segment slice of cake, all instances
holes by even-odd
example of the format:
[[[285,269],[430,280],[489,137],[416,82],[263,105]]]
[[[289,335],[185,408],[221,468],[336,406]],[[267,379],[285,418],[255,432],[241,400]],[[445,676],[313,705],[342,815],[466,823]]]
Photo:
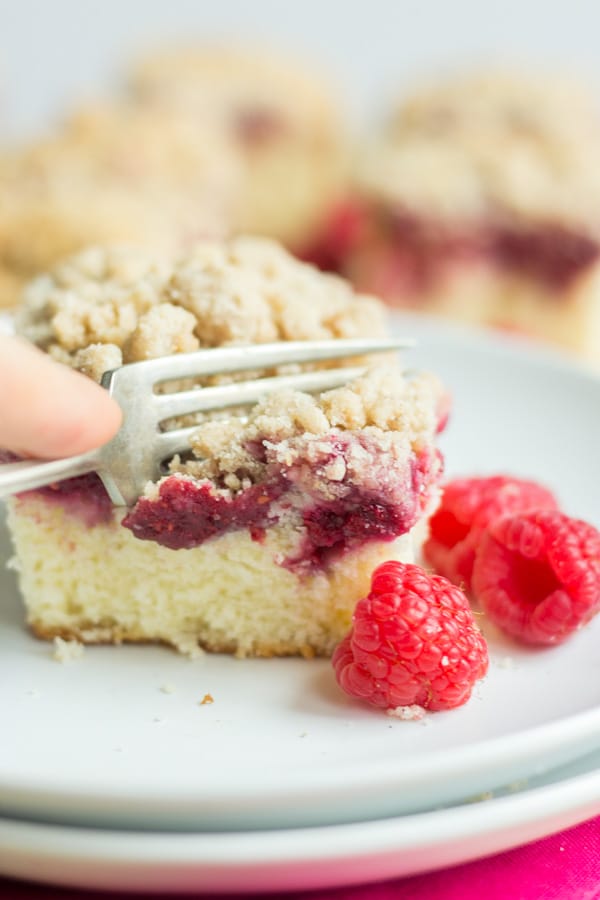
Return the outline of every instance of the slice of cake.
[[[355,206],[342,212],[332,227],[321,254],[362,289],[375,292],[392,304],[530,334],[554,342],[593,360],[600,361],[600,120],[596,100],[576,83],[516,72],[495,72],[449,77],[407,98],[389,118],[386,126],[364,151],[357,166]]]
[[[166,109],[194,117],[199,130],[217,130],[240,161],[242,170],[237,219],[233,226],[239,232],[266,236],[279,240],[297,252],[312,244],[315,231],[320,230],[345,186],[347,154],[340,112],[341,104],[326,78],[316,73],[314,68],[283,55],[252,46],[201,46],[167,49],[141,59],[132,69],[128,85],[133,99],[147,109]]]
[[[243,655],[329,654],[348,630],[355,603],[368,589],[372,569],[386,559],[413,560],[417,532],[437,498],[442,461],[434,441],[445,399],[437,379],[427,374],[404,376],[395,357],[345,386],[316,396],[291,391],[272,394],[252,408],[200,417],[189,457],[174,459],[159,483],[149,483],[133,509],[114,508],[96,476],[85,476],[21,495],[10,502],[9,520],[28,620],[36,635],[91,642],[162,641],[188,653],[203,648]],[[230,343],[376,335],[385,327],[381,306],[374,298],[354,294],[345,282],[294,260],[274,244],[256,239],[239,239],[226,245],[206,244],[175,265],[162,267],[145,257],[125,251],[89,250],[31,285],[19,322],[20,330],[61,360],[99,379],[103,370],[125,362]]]

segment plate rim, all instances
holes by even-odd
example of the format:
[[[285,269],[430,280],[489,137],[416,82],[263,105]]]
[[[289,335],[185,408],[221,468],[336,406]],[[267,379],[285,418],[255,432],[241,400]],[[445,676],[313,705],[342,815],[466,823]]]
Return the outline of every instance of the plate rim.
[[[547,748],[549,744],[555,749],[577,745],[588,738],[597,738],[600,747],[600,705],[595,708],[511,734],[472,743],[466,746],[432,752],[416,758],[416,765],[412,759],[403,761],[403,770],[399,773],[397,760],[390,759],[368,768],[361,762],[338,764],[331,770],[311,774],[311,789],[320,790],[325,786],[339,788],[347,786],[348,779],[360,776],[361,788],[368,790],[385,785],[394,787],[394,779],[399,777],[402,782],[431,776],[431,768],[437,760],[444,760],[443,779],[458,775],[462,770],[479,771],[497,765],[499,758],[509,753],[512,759],[527,759],[537,753],[540,742]],[[112,799],[130,800],[143,790],[145,800],[152,802],[168,799],[176,802],[194,806],[202,801],[212,802],[230,796],[240,797],[239,785],[234,785],[234,790],[224,794],[222,786],[203,785],[201,794],[195,794],[189,785],[177,784],[175,790],[171,787],[135,782],[121,787]],[[30,778],[20,784],[18,779],[7,780],[0,771],[0,791],[4,797],[16,793],[34,793],[38,796],[50,799],[57,796],[81,799],[111,800],[101,782],[97,783],[94,790],[83,791],[77,784],[55,784],[50,788],[39,786]],[[272,768],[268,774],[280,776],[259,784],[247,785],[247,792],[242,789],[241,798],[248,800],[260,795],[264,800],[264,791],[269,789],[280,796],[286,774]],[[581,731],[561,741],[561,733],[566,725],[580,727]],[[515,758],[514,749],[515,742],[523,753]],[[305,793],[306,788],[299,785],[292,793]],[[495,754],[493,764],[489,762],[489,753]],[[482,762],[482,747],[488,755]],[[574,752],[572,758],[581,755]]]
[[[208,875],[210,883],[201,887],[207,890],[252,892],[261,887],[273,890],[290,887],[289,880],[275,883],[278,869],[269,877],[269,867],[297,865],[310,872],[309,863],[359,863],[374,854],[386,861],[391,853],[396,862],[395,871],[386,870],[385,879],[423,873],[450,865],[464,863],[545,837],[600,815],[600,767],[552,781],[541,786],[525,787],[517,793],[459,806],[371,821],[275,830],[220,833],[177,833],[80,827],[18,820],[0,815],[0,877],[27,877],[13,861],[34,854],[44,864],[35,873],[37,882],[92,889],[96,888],[139,891],[143,885],[130,882],[103,884],[97,878],[90,880],[90,867],[117,863],[117,876],[129,867],[143,866],[148,878],[165,867],[191,866],[196,876]],[[348,886],[374,880],[371,871],[367,878],[353,871],[344,878],[316,877],[302,885],[302,889]],[[416,860],[406,868],[406,855],[421,850],[435,851],[454,846],[454,855],[430,866]],[[260,884],[241,885],[238,879],[244,872],[259,872],[264,869]],[[75,874],[65,880],[51,873],[75,862]],[[497,838],[492,848],[478,849],[468,840],[475,837],[483,840]],[[187,887],[178,883],[173,890],[198,893],[199,885],[195,882]],[[14,864],[6,868],[6,855]]]

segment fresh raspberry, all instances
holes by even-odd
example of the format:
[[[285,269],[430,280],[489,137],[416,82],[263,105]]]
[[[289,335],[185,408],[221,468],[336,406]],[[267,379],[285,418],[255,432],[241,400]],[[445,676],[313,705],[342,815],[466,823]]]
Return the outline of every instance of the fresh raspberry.
[[[558,511],[546,510],[507,516],[492,523],[483,536],[477,551],[473,573],[473,592],[488,617],[505,631],[525,642],[536,644],[558,644],[593,617],[600,609],[600,532],[590,524],[569,517]]]
[[[370,594],[358,602],[353,619],[353,628],[333,653],[333,663],[338,683],[345,692],[378,707],[391,709],[416,705],[431,710],[444,710],[462,705],[470,696],[474,683],[486,673],[488,664],[486,642],[476,626],[466,597],[462,591],[440,576],[431,576],[418,566],[391,561],[379,566],[373,574]]]
[[[528,511],[536,508],[557,509],[557,501],[549,490],[533,482],[505,476],[494,476],[456,479],[445,485],[440,506],[430,519],[429,526],[430,535],[423,547],[424,558],[436,572],[468,591],[470,590],[475,552],[484,531],[491,522],[503,515]]]

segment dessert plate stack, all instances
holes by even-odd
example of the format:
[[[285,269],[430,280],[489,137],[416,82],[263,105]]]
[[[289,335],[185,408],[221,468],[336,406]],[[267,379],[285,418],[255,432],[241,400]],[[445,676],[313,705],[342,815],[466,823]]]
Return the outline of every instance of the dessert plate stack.
[[[2,567],[0,578],[0,708],[4,717],[0,747],[0,874],[93,888],[211,891],[258,891],[346,884],[411,873],[466,860],[530,840],[600,813],[600,618],[560,647],[540,651],[518,647],[483,623],[491,654],[490,672],[464,708],[405,722],[357,705],[338,691],[328,660],[238,660],[210,655],[190,661],[160,647],[93,647],[61,666],[53,657],[53,647],[35,640],[25,630],[13,572]],[[393,326],[420,340],[406,364],[437,371],[452,392],[455,410],[443,442],[449,475],[507,473],[536,479],[553,488],[566,512],[600,525],[600,487],[595,472],[600,436],[600,380],[562,358],[522,342],[403,315]],[[5,532],[0,537],[1,562],[11,557]]]

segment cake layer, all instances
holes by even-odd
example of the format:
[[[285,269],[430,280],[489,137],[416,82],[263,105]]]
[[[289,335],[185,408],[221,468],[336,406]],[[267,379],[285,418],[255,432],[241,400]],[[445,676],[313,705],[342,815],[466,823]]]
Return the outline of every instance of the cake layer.
[[[245,656],[302,655],[329,655],[349,628],[355,603],[368,592],[372,570],[386,559],[413,561],[413,537],[410,532],[390,541],[373,541],[331,563],[326,571],[300,572],[280,565],[282,559],[295,553],[298,536],[285,528],[270,528],[262,542],[253,540],[248,531],[228,532],[192,549],[173,550],[150,541],[140,541],[121,525],[122,511],[113,511],[109,520],[87,526],[64,505],[35,494],[14,499],[9,506],[9,523],[15,547],[20,587],[26,602],[28,623],[40,638],[73,638],[87,643],[164,642],[187,654],[197,652],[198,647]]]
[[[513,271],[503,271],[483,261],[462,261],[446,267],[443,278],[417,294],[406,292],[401,260],[375,258],[369,261],[356,257],[358,283],[378,291],[391,306],[417,308],[422,312],[518,333],[548,342],[569,351],[596,367],[600,364],[600,262],[588,267],[565,288],[558,292],[546,283]],[[362,262],[365,266],[358,276],[358,268]]]

